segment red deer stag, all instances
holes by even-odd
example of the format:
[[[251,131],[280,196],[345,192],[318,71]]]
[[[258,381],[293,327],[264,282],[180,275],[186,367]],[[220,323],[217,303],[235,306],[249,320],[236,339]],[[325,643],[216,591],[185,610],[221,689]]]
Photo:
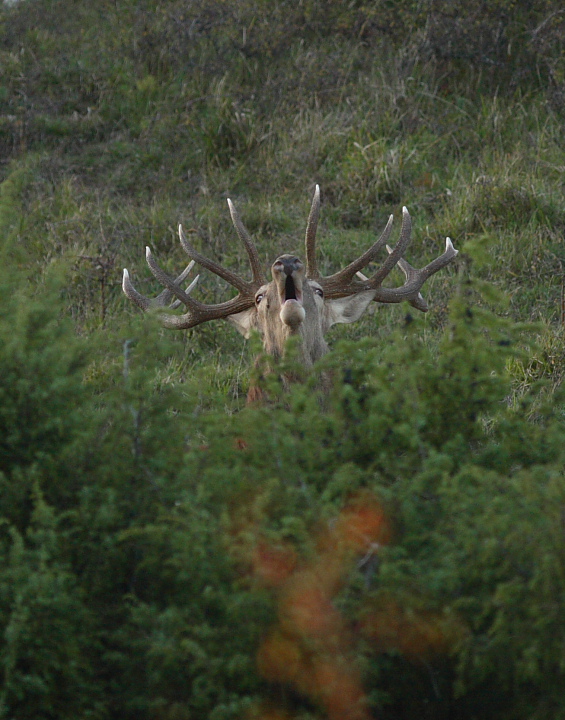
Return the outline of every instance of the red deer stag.
[[[410,243],[411,221],[408,210],[404,207],[399,241],[392,249],[386,244],[391,233],[393,218],[392,214],[381,236],[364,254],[339,271],[324,278],[318,270],[315,251],[316,233],[320,210],[320,191],[316,186],[306,230],[305,245],[306,265],[295,255],[283,254],[277,258],[271,268],[272,280],[268,283],[264,276],[259,255],[232,202],[228,199],[232,221],[249,257],[253,279],[248,281],[199,253],[188,240],[179,224],[180,243],[193,262],[175,280],[160,268],[147,247],[146,257],[150,270],[165,289],[156,299],[146,298],[134,289],[126,268],[123,277],[123,290],[128,298],[144,310],[164,307],[175,297],[172,309],[184,303],[188,311],[183,315],[163,314],[160,319],[167,328],[187,329],[215,319],[228,319],[247,339],[254,328],[260,332],[266,352],[277,357],[283,354],[286,338],[295,335],[301,336],[304,364],[309,366],[329,350],[324,335],[335,323],[350,323],[359,319],[372,300],[384,303],[397,303],[405,300],[424,313],[429,308],[419,291],[428,278],[452,261],[458,252],[447,237],[445,252],[422,269],[413,268],[402,256]],[[223,303],[206,305],[189,296],[195,282],[185,291],[179,286],[188,274],[194,262],[225,280],[239,292],[235,297]],[[405,276],[404,285],[394,288],[382,287],[383,281],[398,263]],[[385,244],[389,254],[378,270],[370,277],[365,277],[360,271],[373,261]]]

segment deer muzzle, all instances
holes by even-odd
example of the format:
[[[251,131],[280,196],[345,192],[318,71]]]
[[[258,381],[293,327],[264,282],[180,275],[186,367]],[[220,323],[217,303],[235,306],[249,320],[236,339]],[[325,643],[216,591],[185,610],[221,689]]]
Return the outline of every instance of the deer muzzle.
[[[305,312],[303,305],[303,290],[304,266],[298,258],[290,255],[282,255],[272,265],[272,275],[280,298],[280,320],[292,329],[296,329],[304,320]]]

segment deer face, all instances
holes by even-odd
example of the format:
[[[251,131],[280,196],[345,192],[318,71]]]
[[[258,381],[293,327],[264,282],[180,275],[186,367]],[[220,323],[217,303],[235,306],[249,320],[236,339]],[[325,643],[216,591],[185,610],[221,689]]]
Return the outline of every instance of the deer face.
[[[253,328],[261,334],[266,352],[278,356],[282,355],[286,340],[293,335],[301,336],[304,360],[309,364],[323,354],[327,347],[323,337],[322,322],[324,311],[323,290],[319,284],[308,280],[305,276],[305,269],[301,260],[293,255],[285,254],[277,258],[271,267],[272,281],[261,286],[255,294],[254,306],[247,311],[228,318],[244,336],[248,337]]]
[[[274,321],[277,316],[282,325],[289,328],[290,334],[295,334],[304,323],[306,316],[305,302],[311,316],[316,310],[316,306],[312,304],[313,296],[309,286],[305,281],[305,275],[303,263],[296,257],[286,254],[281,256],[273,263],[271,270],[273,281],[265,289],[264,297],[261,296],[261,290],[254,296],[259,318],[265,323],[270,316]]]
[[[368,290],[346,298],[326,300],[320,283],[306,277],[305,268],[301,260],[293,255],[285,254],[277,258],[271,267],[272,281],[261,286],[256,293],[254,306],[246,311],[229,316],[228,320],[247,338],[254,329],[261,334],[266,353],[281,357],[287,339],[294,334],[302,338],[302,353],[305,364],[310,365],[324,355],[328,348],[324,335],[333,324],[352,322],[359,318],[373,298],[376,291]]]

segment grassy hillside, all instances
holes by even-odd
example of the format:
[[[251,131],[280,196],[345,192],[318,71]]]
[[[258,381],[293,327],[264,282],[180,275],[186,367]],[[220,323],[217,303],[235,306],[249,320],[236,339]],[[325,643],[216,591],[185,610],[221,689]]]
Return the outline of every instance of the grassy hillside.
[[[0,7],[0,561],[0,719],[192,719],[433,718],[546,720],[565,716],[563,661],[563,440],[565,161],[565,13],[551,0],[349,2],[270,0],[24,0]],[[269,407],[243,409],[254,353],[227,323],[210,323],[186,332],[166,331],[131,305],[121,291],[122,268],[127,267],[141,293],[159,292],[143,258],[147,244],[171,275],[187,264],[175,230],[180,221],[204,254],[247,275],[247,258],[231,224],[226,199],[233,198],[267,268],[282,251],[300,254],[314,184],[323,191],[319,254],[322,272],[335,271],[368,248],[393,212],[398,233],[403,204],[413,219],[412,264],[421,266],[442,252],[447,235],[461,251],[455,263],[431,278],[423,290],[431,310],[424,316],[406,305],[382,306],[354,325],[334,327],[329,342],[338,348],[323,361],[333,386],[321,400],[312,377],[285,395],[271,376]],[[204,271],[196,295],[206,303],[226,300],[231,289]]]
[[[447,234],[463,249],[468,241],[480,241],[491,258],[481,273],[509,293],[513,317],[560,322],[563,156],[560,71],[561,15],[543,2],[526,7],[514,3],[468,4],[456,14],[450,4],[424,7],[409,3],[341,6],[333,2],[279,3],[65,3],[24,2],[2,12],[0,148],[2,152],[2,234],[17,239],[22,261],[33,273],[61,260],[68,264],[68,309],[85,333],[102,323],[124,322],[133,311],[119,293],[121,267],[128,266],[144,291],[153,287],[143,260],[143,247],[149,243],[167,268],[181,268],[185,260],[173,230],[179,221],[196,231],[203,251],[244,271],[247,263],[231,228],[225,198],[235,199],[267,265],[282,251],[299,252],[313,183],[322,185],[323,221],[320,242],[324,268],[337,268],[368,245],[391,211],[398,216],[403,203],[410,208],[415,225],[411,258],[421,263],[438,253]],[[221,350],[230,358],[239,357],[241,342],[219,325],[190,333],[190,349],[198,358]],[[424,321],[427,332],[441,325],[447,299],[455,284],[456,267],[431,280],[427,292],[432,310]],[[390,334],[404,308],[386,308],[351,332],[356,336]],[[225,290],[208,278],[201,283],[204,299],[226,297]]]

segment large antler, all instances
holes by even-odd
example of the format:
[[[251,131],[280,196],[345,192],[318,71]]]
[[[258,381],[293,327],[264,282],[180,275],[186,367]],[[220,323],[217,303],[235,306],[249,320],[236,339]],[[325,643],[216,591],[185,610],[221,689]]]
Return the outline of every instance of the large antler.
[[[162,314],[162,321],[166,327],[178,329],[187,329],[210,320],[226,318],[231,315],[245,310],[254,305],[256,291],[265,282],[258,253],[232,202],[228,198],[228,203],[233,224],[247,251],[252,271],[252,282],[246,281],[234,273],[202,255],[196,250],[185,236],[181,225],[179,225],[179,236],[182,247],[192,261],[175,280],[162,270],[154,259],[150,249],[146,247],[146,259],[151,272],[165,289],[157,298],[151,299],[142,295],[133,287],[127,269],[124,269],[122,288],[127,297],[144,310],[166,307],[174,296],[177,299],[168,307],[173,310],[183,303],[187,308],[187,312],[182,315]],[[239,291],[237,296],[230,300],[222,303],[209,305],[198,302],[189,296],[197,281],[198,276],[185,291],[180,286],[192,268],[195,262],[222,278]]]
[[[393,249],[387,243],[392,230],[393,218],[391,214],[382,235],[368,250],[342,270],[330,276],[322,277],[318,271],[315,253],[316,233],[320,210],[320,196],[319,187],[317,184],[307,225],[305,242],[307,265],[307,276],[319,282],[323,288],[325,297],[329,299],[343,297],[371,289],[376,291],[374,300],[383,303],[398,303],[405,300],[421,311],[426,312],[429,307],[419,291],[427,279],[451,262],[458,253],[449,238],[446,239],[446,248],[443,254],[421,269],[413,268],[403,257],[411,238],[411,219],[407,208],[403,206],[403,215],[399,240]],[[370,277],[364,276],[360,271],[376,258],[378,252],[385,244],[389,254],[379,269]],[[405,274],[405,282],[401,287],[393,288],[382,287],[382,283],[397,264]]]

